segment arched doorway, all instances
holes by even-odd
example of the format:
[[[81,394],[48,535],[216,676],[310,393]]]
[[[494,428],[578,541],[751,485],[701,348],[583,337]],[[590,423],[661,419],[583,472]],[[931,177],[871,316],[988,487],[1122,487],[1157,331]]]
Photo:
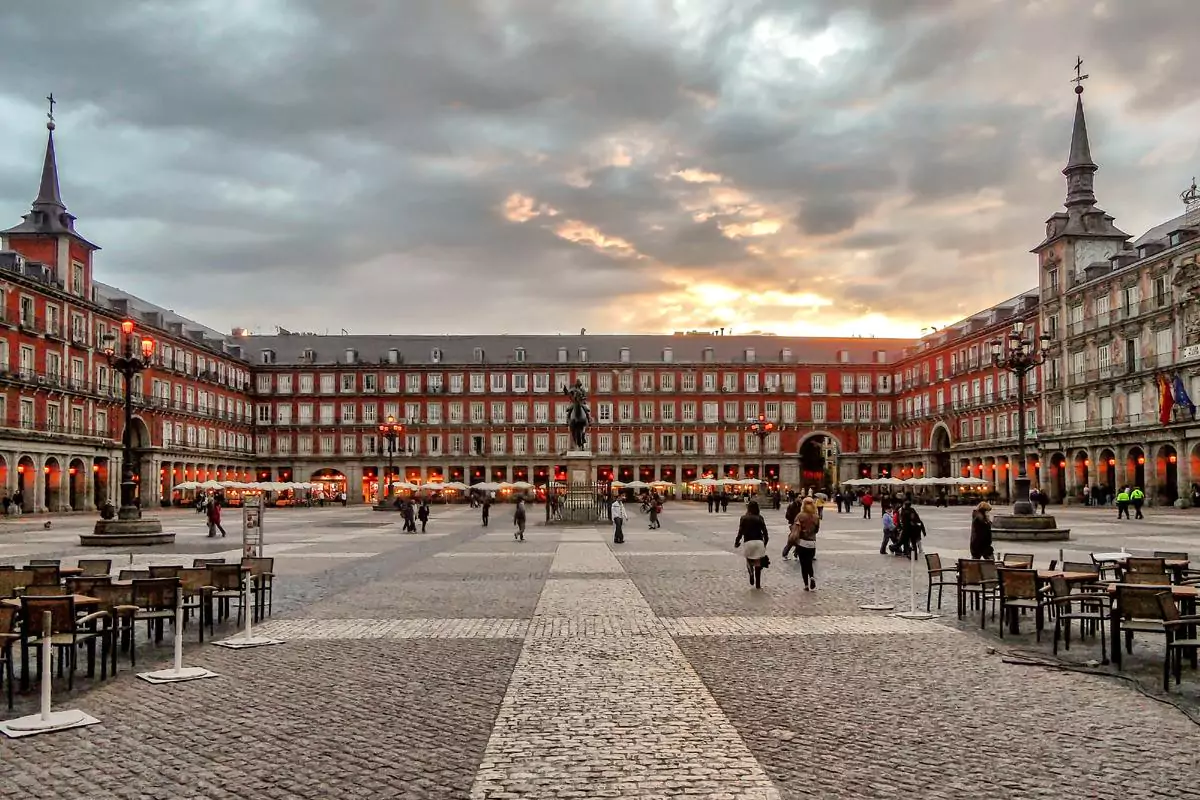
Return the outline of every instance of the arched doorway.
[[[9,466],[6,458],[2,455],[0,455],[0,486],[3,490],[3,496],[10,496],[10,493],[8,489],[9,483]]]
[[[1178,498],[1178,454],[1174,446],[1167,444],[1159,448],[1155,461],[1156,473],[1159,479],[1154,498],[1167,505],[1173,504]]]
[[[1140,446],[1134,446],[1128,449],[1126,460],[1125,485],[1132,487],[1136,486],[1145,489],[1145,452]]]
[[[62,478],[62,466],[56,458],[50,457],[46,460],[43,471],[45,507],[48,511],[57,512],[62,508],[61,486]]]
[[[14,499],[18,493],[20,497],[20,510],[24,513],[32,513],[34,506],[34,483],[39,477],[36,473],[36,466],[30,456],[21,456],[18,462],[17,489]]]
[[[1050,494],[1053,501],[1061,503],[1066,496],[1066,477],[1067,463],[1066,456],[1059,451],[1051,455],[1049,473]]]
[[[68,471],[69,475],[68,482],[68,504],[71,510],[76,511],[84,510],[86,489],[87,471],[85,464],[80,458],[71,459]]]
[[[945,424],[940,423],[932,429],[930,447],[932,458],[933,477],[940,478],[946,478],[951,477],[951,468],[950,455],[951,441],[949,431]]]
[[[1114,487],[1116,482],[1115,472],[1116,460],[1114,451],[1106,448],[1100,451],[1099,457],[1098,470],[1098,476],[1099,484],[1106,490],[1106,494],[1115,491]]]
[[[838,440],[830,434],[819,432],[810,434],[802,440],[798,453],[800,470],[800,488],[811,488],[815,489],[831,487],[837,478],[833,473],[833,459],[840,450]]]
[[[1191,499],[1193,506],[1196,505],[1197,495],[1200,494],[1200,443],[1192,447],[1189,459],[1189,473],[1188,477],[1191,490]]]
[[[316,498],[320,501],[327,501],[332,502],[338,500],[342,493],[347,493],[347,480],[345,475],[338,470],[326,468],[313,472],[310,479],[312,483],[317,484],[313,491]]]
[[[93,497],[96,508],[101,508],[109,501],[108,488],[110,462],[107,457],[96,457],[92,467]]]
[[[1084,487],[1090,486],[1090,459],[1087,451],[1080,450],[1074,455],[1073,472],[1076,498],[1081,498]]]

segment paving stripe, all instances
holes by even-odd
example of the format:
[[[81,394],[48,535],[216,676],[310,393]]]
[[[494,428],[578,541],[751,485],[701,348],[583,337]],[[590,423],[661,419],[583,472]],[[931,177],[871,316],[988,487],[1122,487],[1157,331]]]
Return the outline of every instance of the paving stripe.
[[[566,797],[654,797],[685,796],[699,800],[738,798],[745,800],[779,800],[780,795],[633,582],[626,578],[551,579],[546,582],[470,793],[472,800],[507,797],[535,800]],[[562,544],[555,559],[583,563],[597,558],[587,545]],[[553,635],[582,619],[596,621],[590,634],[571,636]]]
[[[457,619],[304,619],[272,620],[255,627],[254,632],[288,641],[311,640],[398,639],[525,638],[530,624],[528,619],[461,618]]]
[[[914,635],[957,634],[958,631],[932,621],[917,621],[885,616],[862,616],[753,617],[691,617],[663,618],[662,623],[672,636],[683,637],[712,636],[732,637],[753,636],[865,635]]]

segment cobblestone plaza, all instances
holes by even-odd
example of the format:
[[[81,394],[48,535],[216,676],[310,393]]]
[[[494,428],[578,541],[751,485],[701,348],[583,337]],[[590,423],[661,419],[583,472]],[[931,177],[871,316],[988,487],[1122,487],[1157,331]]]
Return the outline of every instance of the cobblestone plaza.
[[[496,506],[488,529],[468,507],[436,507],[427,535],[401,535],[389,516],[351,507],[282,511],[271,514],[267,549],[277,572],[273,616],[257,630],[285,640],[282,646],[238,652],[197,644],[190,628],[185,660],[218,672],[218,679],[160,687],[138,682],[123,660],[117,679],[56,690],[56,706],[82,709],[102,720],[96,727],[0,743],[0,797],[107,798],[509,798],[1091,797],[1102,798],[1200,797],[1198,729],[1185,715],[1112,679],[1005,664],[1004,647],[1035,649],[1032,635],[1004,640],[955,620],[953,592],[933,621],[908,621],[859,609],[874,599],[908,607],[908,562],[879,555],[878,521],[828,511],[820,537],[816,592],[804,592],[793,564],[776,560],[755,592],[732,545],[737,516],[708,514],[700,504],[669,503],[659,531],[632,520],[623,545],[613,545],[607,527],[529,527],[525,542],[514,542],[507,506]],[[1166,512],[1118,525],[1109,510],[1078,508],[1059,516],[1075,530],[1072,552],[1115,548],[1186,550],[1194,540],[1192,518]],[[204,538],[201,517],[188,513],[168,519],[179,534],[173,549],[113,555],[118,564],[188,563],[198,555],[239,555],[239,541]],[[0,564],[48,554],[75,558],[73,520],[46,531],[0,527]],[[927,509],[928,549],[956,558],[965,546],[967,509]],[[1127,667],[1161,665],[1161,638],[1139,642]],[[783,545],[781,512],[768,512],[775,554]],[[1185,684],[1173,694],[1195,705],[1195,674],[1185,670]],[[1074,660],[1099,656],[1089,638],[1071,647]],[[1059,551],[1017,545],[1011,550],[1036,553],[1040,566]],[[166,663],[165,645],[138,662]],[[35,698],[22,696],[16,714],[29,713]]]

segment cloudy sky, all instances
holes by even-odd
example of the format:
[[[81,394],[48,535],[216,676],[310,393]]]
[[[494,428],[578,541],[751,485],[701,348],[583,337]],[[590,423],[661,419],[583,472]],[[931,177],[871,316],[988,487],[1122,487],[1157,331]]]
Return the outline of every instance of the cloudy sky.
[[[1074,96],[1069,81],[1076,54],[1083,54],[1099,202],[1132,235],[1183,211],[1177,196],[1200,170],[1200,83],[1195,76],[1200,6],[1195,0],[280,0],[112,0],[102,3],[42,0],[0,5],[0,207],[6,225],[16,222],[34,196],[44,141],[45,94],[59,99],[57,142],[64,197],[82,233],[101,245],[96,277],[216,327],[368,332],[619,332],[725,327],[796,334],[914,335],[1024,291],[1036,281],[1030,248],[1040,240],[1045,218],[1060,207]]]

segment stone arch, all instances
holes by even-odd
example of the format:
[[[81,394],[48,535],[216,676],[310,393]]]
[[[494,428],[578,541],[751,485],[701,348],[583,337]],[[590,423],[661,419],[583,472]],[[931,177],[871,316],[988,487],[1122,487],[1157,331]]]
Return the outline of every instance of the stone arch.
[[[1155,455],[1155,474],[1158,480],[1152,494],[1148,487],[1147,492],[1153,499],[1166,505],[1173,505],[1178,498],[1179,455],[1175,447],[1168,443],[1160,446]]]
[[[51,456],[46,458],[42,471],[44,506],[46,510],[56,512],[62,508],[63,500],[61,491],[63,467],[57,457]]]
[[[952,444],[952,440],[949,428],[944,422],[939,422],[931,429],[929,448],[931,456],[933,475],[930,477],[947,478],[951,476],[951,469],[950,452]]]
[[[69,461],[68,474],[68,488],[66,501],[71,510],[75,511],[86,510],[87,482],[90,478],[90,471],[81,457],[74,457]]]
[[[1145,450],[1140,446],[1135,445],[1128,448],[1125,459],[1126,463],[1125,478],[1122,485],[1132,487],[1137,486],[1145,490],[1146,458]]]
[[[1102,448],[1098,454],[1096,468],[1098,483],[1109,492],[1115,491],[1117,466],[1116,454],[1112,448]]]
[[[29,455],[25,454],[18,457],[16,492],[21,494],[20,510],[27,513],[34,511],[34,493],[35,481],[41,479],[38,468],[33,458]]]
[[[317,486],[314,491],[319,492],[318,496],[327,501],[336,500],[340,494],[344,492],[349,496],[347,476],[337,469],[329,468],[323,468],[313,471],[309,480]]]
[[[1049,494],[1052,501],[1061,503],[1066,495],[1066,473],[1068,468],[1066,455],[1060,451],[1050,454],[1048,474]]]
[[[1073,487],[1074,485],[1076,497],[1082,496],[1083,487],[1091,485],[1091,460],[1089,454],[1086,450],[1077,450],[1073,456],[1072,465]]]
[[[824,430],[817,430],[806,433],[799,443],[797,455],[799,462],[801,486],[808,488],[821,488],[830,486],[837,481],[836,468],[836,456],[843,451],[842,444],[836,435]],[[828,449],[834,457],[832,463],[825,457]]]

